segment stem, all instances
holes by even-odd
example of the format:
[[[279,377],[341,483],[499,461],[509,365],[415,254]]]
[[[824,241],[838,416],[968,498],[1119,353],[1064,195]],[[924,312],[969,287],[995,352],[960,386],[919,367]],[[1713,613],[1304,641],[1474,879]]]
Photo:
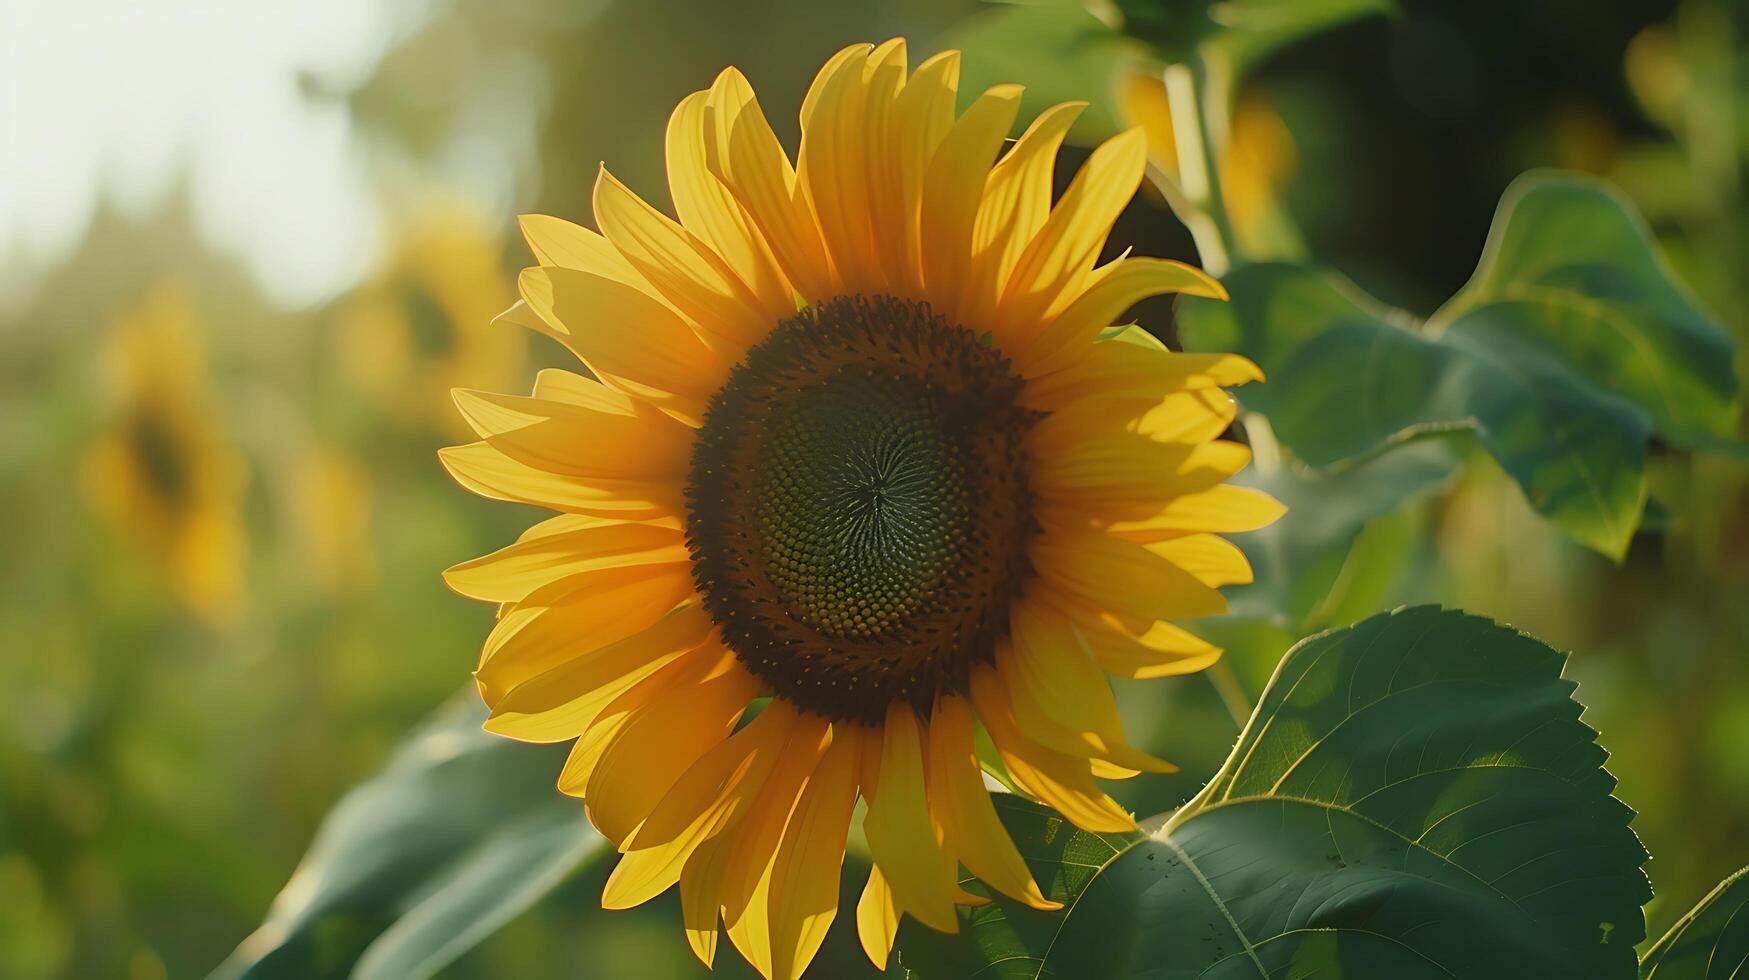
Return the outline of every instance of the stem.
[[[1237,241],[1226,209],[1220,182],[1219,156],[1225,145],[1231,73],[1224,61],[1199,53],[1188,63],[1169,65],[1163,72],[1177,153],[1179,189],[1187,206],[1181,216],[1196,242],[1203,268],[1214,276],[1225,275],[1237,256]]]

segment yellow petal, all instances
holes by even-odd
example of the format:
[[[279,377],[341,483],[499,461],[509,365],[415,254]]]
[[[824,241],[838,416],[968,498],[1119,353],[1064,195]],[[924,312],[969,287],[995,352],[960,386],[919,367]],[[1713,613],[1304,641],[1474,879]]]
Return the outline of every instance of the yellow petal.
[[[1227,480],[1250,461],[1250,448],[1238,443],[1219,441],[1196,444],[1165,444],[1138,434],[1122,432],[1083,433],[1072,429],[1074,412],[1046,418],[1028,440],[1033,459],[1038,461],[1032,481],[1045,510],[1055,506],[1085,514],[1093,520],[1153,513],[1168,497],[1199,492]]]
[[[759,683],[735,662],[692,683],[671,688],[614,735],[588,779],[585,798],[590,819],[609,840],[622,841],[646,818],[682,774],[710,748],[724,740],[759,689]]]
[[[610,876],[603,893],[604,908],[630,908],[654,897],[677,882],[685,865],[699,847],[729,826],[756,796],[796,728],[798,714],[781,702],[774,702],[753,721],[701,757],[675,784],[622,848],[624,855]]]
[[[992,668],[982,666],[975,668],[970,681],[973,700],[979,716],[1010,773],[1019,786],[1059,812],[1077,826],[1092,832],[1123,832],[1136,829],[1133,817],[1093,783],[1088,759],[1050,749],[1027,737],[1014,720],[1007,690]]]
[[[1063,905],[1044,897],[995,811],[984,784],[975,747],[975,723],[968,705],[958,695],[938,699],[931,718],[927,738],[929,745],[928,793],[931,806],[943,822],[948,842],[966,868],[995,889],[1039,910],[1055,910]]]
[[[669,477],[684,470],[689,463],[694,430],[678,422],[671,416],[654,409],[646,401],[628,396],[593,379],[557,368],[545,368],[537,372],[533,393],[533,399],[567,404],[595,413],[633,416],[649,425],[638,437],[649,441],[641,453],[628,453],[634,459],[643,459],[642,463],[616,461],[603,465],[615,467],[615,473],[635,465],[649,467],[650,473]],[[647,518],[642,521],[678,528],[682,522],[677,514],[659,518]],[[573,461],[574,471],[581,472],[589,463]],[[673,465],[676,459],[684,460],[678,472]]]
[[[861,729],[850,725],[834,725],[833,742],[815,768],[786,828],[773,865],[769,895],[773,980],[793,980],[800,977],[818,950],[837,912],[839,881],[848,829],[857,798],[857,773],[861,750]]]
[[[603,891],[602,908],[612,910],[621,910],[635,907],[656,897],[678,882],[685,864],[693,855],[706,838],[690,842],[692,846],[679,853],[667,848],[654,848],[624,853],[610,874]]]
[[[1136,541],[1156,541],[1195,532],[1239,532],[1255,530],[1271,524],[1285,512],[1285,507],[1269,495],[1254,489],[1229,485],[1218,485],[1202,491],[1172,498],[1149,515],[1135,519],[1111,522],[1106,529],[1110,535]]]
[[[964,300],[968,321],[989,322],[1004,286],[1023,249],[1030,243],[1048,217],[1052,200],[1054,164],[1066,134],[1088,103],[1078,102],[1059,104],[1039,115],[991,171],[982,196],[972,235],[973,270],[967,281],[968,293]],[[997,346],[1009,351],[1007,324],[991,323]]]
[[[1234,354],[1190,355],[1161,350],[1152,351],[1122,342],[1096,342],[1099,335],[1133,305],[1150,297],[1174,292],[1225,300],[1228,294],[1218,282],[1200,270],[1178,261],[1146,257],[1117,259],[1035,337],[1014,337],[1004,349],[1014,349],[1015,368],[1025,377],[1034,378],[1061,370],[1071,374],[1068,384],[1081,380],[1083,374],[1104,371],[1118,375],[1099,390],[1108,391],[1117,386],[1140,388],[1144,382],[1156,381],[1169,387],[1174,378],[1210,361],[1225,368],[1229,360],[1246,361]],[[1235,380],[1218,382],[1231,385],[1262,377],[1253,364],[1248,371],[1235,371]],[[1081,361],[1099,352],[1094,365],[1083,365]],[[1176,359],[1185,359],[1178,365],[1166,363]]]
[[[1064,612],[1070,616],[1089,652],[1104,671],[1117,676],[1145,679],[1194,673],[1210,665],[1219,658],[1222,650],[1181,628],[1165,622],[1131,620],[1070,603],[1064,606]]]
[[[877,969],[884,971],[898,930],[901,911],[895,902],[893,894],[882,875],[878,864],[872,866],[857,908],[857,922],[859,939],[865,953]]]
[[[1140,184],[1146,163],[1145,137],[1137,128],[1112,138],[1095,149],[1020,258],[1006,286],[997,318],[1016,324],[1044,324],[1078,296],[1080,288],[1103,247],[1111,227]]]
[[[707,968],[712,966],[719,938],[720,900],[721,887],[729,856],[728,839],[719,835],[700,846],[686,862],[679,880],[684,929],[691,949]]]
[[[670,192],[680,223],[710,247],[757,299],[759,308],[769,312],[793,309],[793,294],[759,232],[735,198],[709,168],[707,146],[707,91],[700,91],[681,101],[670,118],[666,135],[666,164]]]
[[[816,74],[804,96],[799,112],[799,123],[804,131],[813,124],[817,110],[823,98],[827,97],[830,84],[842,68],[853,59],[860,65],[868,58],[873,46],[866,42],[855,42],[845,46],[828,58]]]
[[[562,402],[604,413],[625,414],[646,414],[643,403],[593,379],[560,368],[544,368],[537,372],[533,393],[534,398]]]
[[[654,480],[624,479],[556,473],[527,465],[483,441],[439,450],[439,461],[458,483],[471,492],[494,499],[526,503],[562,511],[637,519],[670,517],[684,512],[684,500],[678,482],[672,479]]]
[[[557,473],[610,476],[622,479],[684,476],[690,459],[692,431],[650,406],[596,384],[624,402],[624,411],[604,411],[553,400],[456,389],[451,394],[466,421],[487,443],[522,463]]]
[[[1138,544],[1097,532],[1049,527],[1033,541],[1029,553],[1041,577],[1093,604],[1123,614],[1150,620],[1174,620],[1222,613],[1227,608],[1222,594],[1196,580],[1193,576]]]
[[[674,659],[625,689],[603,706],[574,744],[559,777],[557,787],[563,793],[580,798],[585,796],[596,769],[609,746],[642,714],[668,697],[670,692],[697,684],[706,675],[722,673],[729,665],[730,653],[718,645],[706,645]]]
[[[1251,567],[1243,552],[1225,538],[1209,533],[1199,533],[1164,540],[1146,545],[1149,551],[1166,559],[1188,572],[1206,585],[1213,587],[1250,583],[1253,579]]]
[[[1174,766],[1129,746],[1108,680],[1084,648],[1069,619],[1049,603],[1030,598],[1016,605],[1011,616],[1012,642],[997,650],[997,666],[1002,679],[1009,685],[1012,709],[1022,731],[1058,752],[1104,758],[1126,768],[1157,772],[1176,771]],[[1060,733],[1067,733],[1071,740],[1065,741]]]
[[[884,280],[875,251],[875,230],[869,215],[868,183],[867,69],[871,51],[870,45],[856,44],[841,50],[818,74],[802,108],[802,134],[797,166],[800,185],[816,217],[842,291],[856,293],[884,292]]]
[[[878,783],[869,802],[863,826],[874,862],[881,867],[899,905],[926,925],[944,932],[958,932],[958,921],[952,900],[957,887],[957,870],[952,858],[941,850],[931,819],[925,785],[922,735],[915,715],[908,705],[898,703],[889,706],[882,736]]]
[[[593,205],[600,227],[619,252],[677,309],[699,329],[740,345],[755,343],[769,329],[771,319],[748,288],[715,252],[689,231],[638,197],[604,168],[600,170],[594,192]]]
[[[1248,359],[1232,354],[1192,354],[1142,349],[1133,344],[1108,341],[1090,345],[1087,355],[1063,370],[1028,380],[1021,400],[1030,407],[1048,412],[1096,397],[1138,412],[1154,407],[1171,394],[1238,385],[1263,378],[1260,370]]]
[[[936,55],[922,63],[901,90],[893,105],[893,133],[880,145],[886,149],[886,172],[896,185],[899,214],[881,217],[882,239],[896,238],[899,244],[883,253],[889,255],[888,280],[897,293],[907,298],[922,298],[923,276],[920,246],[922,203],[925,176],[943,138],[953,125],[960,73],[960,52],[949,50]]]
[[[630,395],[643,398],[694,426],[701,422],[705,402],[727,376],[730,364],[709,349],[679,316],[644,293],[616,281],[582,271],[550,267],[525,269],[518,280],[521,294],[549,334],[569,348],[602,381]]]
[[[771,884],[779,843],[806,786],[830,741],[830,728],[824,720],[810,715],[799,718],[775,766],[759,791],[758,798],[732,830],[735,842],[725,877],[723,892],[724,923],[731,942],[760,973],[769,979],[777,976],[774,959]]]
[[[534,311],[525,300],[518,298],[512,305],[501,312],[492,319],[491,326],[495,328],[503,326],[514,326],[542,333],[550,333],[550,328]]]
[[[1097,411],[1066,409],[1041,420],[1028,439],[1028,449],[1039,462],[1039,487],[1046,497],[1070,495],[1066,502],[1095,499],[1160,500],[1176,493],[1204,490],[1243,469],[1251,459],[1251,450],[1241,443],[1161,443],[1141,434],[1118,429],[1115,418],[1099,419]],[[1105,508],[1089,506],[1093,514]]]
[[[957,301],[969,273],[973,230],[984,187],[993,163],[1015,120],[1023,90],[1019,85],[997,85],[984,92],[950,128],[930,161],[923,183],[920,241],[924,283],[927,294],[948,314],[958,320]]]
[[[520,228],[539,264],[584,271],[631,285],[648,294],[653,294],[653,287],[601,234],[560,218],[542,214],[526,214],[519,217]]]
[[[606,569],[689,563],[691,556],[682,532],[648,525],[621,524],[590,527],[559,534],[545,535],[454,566],[443,572],[446,583],[459,594],[486,601],[513,602],[522,600],[539,587],[586,573]]]
[[[878,254],[882,281],[891,284],[888,288],[909,288],[911,277],[907,275],[906,214],[903,167],[898,157],[902,124],[898,106],[907,78],[907,50],[904,38],[894,38],[878,47],[869,58],[865,69],[867,92],[865,106],[867,125],[866,148],[868,221],[874,230],[874,245]]]
[[[614,515],[576,514],[562,514],[536,523],[525,529],[517,538],[518,543],[525,543],[538,538],[594,527],[632,523],[646,524],[670,530],[680,530],[683,525],[679,517],[674,515],[647,519],[630,519]]]
[[[532,525],[519,534],[516,543],[525,543],[549,536],[563,534],[588,528],[627,523],[639,523],[632,521],[625,521],[610,517],[594,515],[561,514]],[[662,526],[677,529],[679,525],[658,524],[652,526]]]
[[[761,110],[749,83],[733,66],[719,74],[707,98],[707,125],[716,138],[707,137],[707,152],[712,170],[755,222],[793,287],[811,302],[826,298],[835,293],[829,262],[812,212],[799,190],[796,174],[788,157]]]
[[[1197,390],[1177,392],[1167,395],[1145,413],[1136,425],[1136,431],[1162,442],[1203,442],[1217,437],[1230,426],[1235,415],[1235,405],[1231,395],[1219,388],[1206,388]]]
[[[584,574],[561,584],[563,591],[548,595],[541,589],[517,604],[499,620],[487,638],[475,676],[485,702],[492,707],[512,688],[562,663],[617,642],[650,627],[692,593],[691,577],[685,566],[659,566],[633,572],[613,568]]]
[[[603,707],[646,677],[706,643],[714,625],[699,603],[690,603],[647,628],[620,641],[563,662],[512,687],[496,702],[485,725],[487,731],[528,741],[557,741],[582,735]]]

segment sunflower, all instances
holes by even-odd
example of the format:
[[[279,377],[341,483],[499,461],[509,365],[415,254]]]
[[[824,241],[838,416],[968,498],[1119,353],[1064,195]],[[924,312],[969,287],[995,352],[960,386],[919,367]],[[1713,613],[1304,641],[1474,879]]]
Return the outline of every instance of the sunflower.
[[[338,309],[340,362],[362,388],[381,402],[393,421],[403,424],[437,424],[457,436],[466,432],[447,408],[443,396],[458,385],[487,387],[508,386],[523,368],[525,343],[515,332],[489,329],[490,320],[511,300],[500,263],[500,238],[480,214],[459,204],[449,204],[404,230],[382,270],[347,296]]]
[[[86,488],[96,507],[145,546],[164,569],[168,583],[186,609],[210,624],[231,621],[239,611],[245,539],[240,510],[245,471],[241,456],[219,427],[190,303],[182,292],[166,285],[149,294],[138,309],[116,320],[103,346],[103,368],[117,407],[110,425],[91,450],[83,469]]]
[[[1105,674],[1149,678],[1200,670],[1219,652],[1169,621],[1222,611],[1221,584],[1249,581],[1247,561],[1217,533],[1258,528],[1280,513],[1273,499],[1223,483],[1248,461],[1246,447],[1217,439],[1235,414],[1223,387],[1259,377],[1243,357],[1170,353],[1138,330],[1109,327],[1136,300],[1172,291],[1222,298],[1219,284],[1180,262],[1124,256],[1097,266],[1110,226],[1142,180],[1146,139],[1134,130],[1101,145],[1053,205],[1053,160],[1081,104],[1052,107],[1002,153],[1020,102],[1019,86],[994,86],[955,117],[959,55],[943,52],[908,72],[904,41],[843,49],[821,70],[803,104],[800,155],[793,166],[741,74],[732,68],[679,104],[666,129],[667,177],[678,221],[649,206],[603,169],[593,191],[599,233],[549,216],[525,215],[521,226],[539,265],[520,274],[521,300],[502,317],[559,339],[595,376],[545,369],[527,398],[458,390],[455,401],[481,439],[441,452],[450,473],[470,491],[560,511],[506,548],[445,573],[458,593],[502,604],[475,674],[494,732],[529,741],[577,740],[559,780],[622,855],[604,890],[605,907],[633,907],[678,884],[687,939],[709,965],[723,925],[736,948],[768,978],[799,976],[834,921],[846,838],[860,799],[872,868],[855,915],[865,952],[884,966],[902,914],[951,933],[958,904],[987,901],[960,886],[959,867],[1032,908],[1053,909],[997,817],[976,748],[981,723],[1014,784],[1089,830],[1130,830],[1134,820],[1093,782],[1172,767],[1127,742]]]

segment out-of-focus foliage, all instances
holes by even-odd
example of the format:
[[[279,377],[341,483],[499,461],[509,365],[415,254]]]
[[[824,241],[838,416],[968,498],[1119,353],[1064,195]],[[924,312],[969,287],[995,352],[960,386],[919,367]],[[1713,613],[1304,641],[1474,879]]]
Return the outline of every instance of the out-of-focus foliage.
[[[1722,0],[1527,4],[1505,28],[1488,5],[1251,2],[731,4],[673,1],[386,3],[395,36],[382,63],[354,89],[307,94],[347,102],[390,219],[383,257],[348,294],[310,309],[276,309],[200,238],[178,197],[151,212],[105,210],[73,257],[0,320],[0,626],[0,976],[157,978],[204,975],[253,933],[349,786],[413,775],[395,746],[466,678],[490,615],[445,592],[435,572],[514,533],[529,517],[455,492],[432,458],[457,424],[441,391],[453,384],[512,390],[564,352],[484,325],[527,259],[508,227],[517,210],[584,219],[598,161],[660,202],[662,129],[673,104],[732,62],[749,72],[786,141],[808,76],[838,46],[905,32],[920,55],[953,40],[965,47],[965,87],[1020,80],[1033,101],[1089,98],[1078,141],[1136,123],[1148,129],[1155,178],[1112,241],[1195,261],[1197,244],[1221,244],[1239,309],[1263,259],[1331,269],[1386,306],[1426,318],[1470,276],[1496,200],[1519,171],[1556,166],[1609,179],[1645,218],[1673,281],[1736,338],[1736,378],[1749,350],[1748,19]],[[1246,477],[1292,505],[1286,521],[1246,541],[1258,582],[1232,591],[1232,614],[1200,625],[1232,654],[1208,676],[1121,685],[1131,739],[1176,761],[1182,773],[1116,784],[1114,793],[1141,814],[1182,805],[1219,769],[1284,651],[1301,636],[1407,602],[1438,601],[1520,627],[1575,656],[1566,664],[1653,860],[1649,935],[1660,935],[1728,869],[1749,863],[1749,657],[1749,465],[1687,444],[1742,434],[1741,416],[1727,414],[1723,347],[1672,359],[1705,404],[1660,407],[1624,372],[1599,385],[1651,421],[1642,447],[1645,513],[1635,530],[1606,537],[1620,564],[1577,545],[1527,503],[1519,480],[1462,431],[1330,467],[1308,467],[1304,438],[1262,402],[1242,423],[1258,460]],[[599,910],[603,858],[534,877],[412,960],[375,959],[388,973],[417,972],[459,952],[441,976],[697,976],[672,896],[625,914]],[[316,976],[450,920],[403,874],[374,917],[312,916],[310,939],[333,959],[293,968]],[[548,752],[480,743],[497,776],[527,792],[511,819],[562,812]],[[813,972],[822,977],[871,975],[841,915]],[[1725,890],[1662,953],[1661,978],[1677,972],[1712,934]],[[297,896],[305,875],[280,908],[340,909],[336,891]],[[1143,307],[1137,319],[1176,346],[1171,310]],[[1579,229],[1548,245],[1558,256],[1605,244]],[[470,951],[487,923],[553,888]],[[1294,372],[1273,365],[1264,400],[1295,384]],[[1650,360],[1601,359],[1597,371],[1630,372]],[[336,810],[329,828],[356,825],[357,802]],[[1624,299],[1581,276],[1588,300]],[[470,868],[460,849],[441,868]]]
[[[263,923],[215,973],[214,977],[303,978],[347,975],[384,980],[432,974],[549,891],[603,844],[574,802],[553,791],[551,773],[563,764],[564,752],[500,739],[482,730],[485,713],[468,690],[403,744],[382,774],[347,794],[327,817],[308,854]]]

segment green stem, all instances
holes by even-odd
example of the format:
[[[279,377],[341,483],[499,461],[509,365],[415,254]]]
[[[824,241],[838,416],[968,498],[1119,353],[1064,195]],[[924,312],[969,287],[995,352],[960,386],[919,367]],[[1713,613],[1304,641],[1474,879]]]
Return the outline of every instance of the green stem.
[[[1230,105],[1231,72],[1225,61],[1201,52],[1189,62],[1167,66],[1164,75],[1178,160],[1178,187],[1185,205],[1180,214],[1196,243],[1204,269],[1215,276],[1224,275],[1241,256],[1221,189],[1219,161],[1227,140],[1227,122]]]

